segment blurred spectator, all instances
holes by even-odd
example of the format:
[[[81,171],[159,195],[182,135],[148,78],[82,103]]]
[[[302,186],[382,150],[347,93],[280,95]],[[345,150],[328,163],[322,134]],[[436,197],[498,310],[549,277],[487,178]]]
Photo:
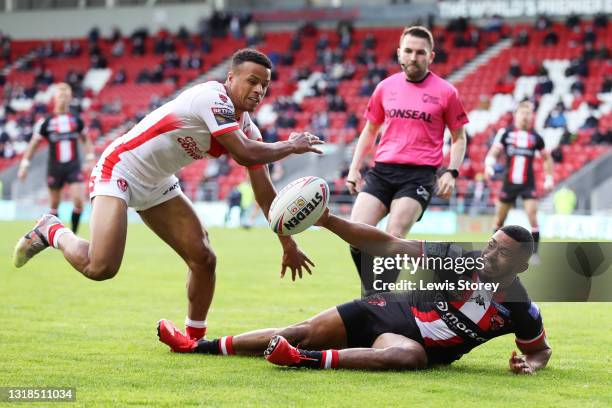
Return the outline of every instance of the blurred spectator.
[[[608,27],[607,26],[608,22],[608,18],[607,14],[601,13],[597,13],[594,18],[593,22],[595,27],[602,28]]]
[[[297,122],[293,113],[287,113],[279,116],[277,120],[277,124],[278,128],[293,128],[296,126]]]
[[[140,36],[137,36],[132,38],[132,55],[138,55],[143,56],[146,52],[144,39]]]
[[[322,51],[329,47],[329,40],[327,35],[323,33],[317,42],[315,47],[317,51]]]
[[[327,111],[322,111],[313,114],[310,125],[314,133],[314,134],[318,135],[322,140],[324,135],[329,126],[329,119]]]
[[[590,144],[612,144],[612,129],[608,129],[606,130],[600,127],[592,134],[590,140]]]
[[[448,60],[448,54],[443,45],[439,45],[436,50],[435,58],[435,62],[440,63],[442,64],[447,62]],[[396,54],[393,59],[395,62],[397,58]]]
[[[350,112],[347,117],[345,125],[346,130],[347,129],[355,129],[357,128],[359,123],[359,119],[355,113],[354,112]]]
[[[545,122],[544,126],[552,128],[567,128],[567,120],[565,116],[565,107],[563,102],[558,102],[550,113]]]
[[[182,24],[179,28],[179,29],[176,36],[181,42],[186,43],[190,38],[190,34],[187,28],[183,25]]]
[[[88,34],[88,39],[90,43],[97,43],[100,37],[100,32],[98,27],[92,27]]]
[[[607,74],[605,77],[600,90],[601,93],[607,93],[612,92],[612,74]]]
[[[596,57],[597,53],[593,45],[593,43],[589,42],[587,42],[584,46],[582,54],[582,59],[588,62]]]
[[[594,112],[591,112],[589,116],[585,121],[585,123],[579,128],[585,130],[591,129],[595,129],[599,127],[599,119],[596,117]]]
[[[565,23],[566,27],[570,28],[576,26],[577,26],[580,24],[580,20],[579,16],[573,13],[566,18],[566,19]]]
[[[370,96],[373,92],[376,86],[374,82],[369,78],[366,77],[362,79],[358,94],[360,96]]]
[[[549,30],[544,37],[542,43],[544,45],[553,45],[551,46],[557,45],[559,41],[559,37],[557,33],[553,30]]]
[[[90,68],[95,69],[104,69],[108,67],[108,63],[106,59],[103,55],[102,55],[95,54],[90,57]]]
[[[111,82],[112,85],[118,85],[126,83],[127,79],[127,74],[125,69],[121,67],[114,75]]]
[[[511,75],[507,75],[497,80],[493,92],[496,94],[512,94],[514,91],[514,80]]]
[[[577,78],[575,82],[571,85],[570,90],[575,96],[578,96],[584,94],[585,90],[585,85],[583,81],[579,78]]]
[[[549,29],[552,25],[552,21],[545,15],[539,15],[536,20],[535,26],[537,30],[543,31],[544,30]]]
[[[120,39],[115,42],[114,43],[111,50],[111,54],[115,57],[122,57],[124,54],[125,50],[125,46],[124,41]]]
[[[195,52],[197,53],[194,53],[184,57],[183,64],[182,63],[183,68],[188,69],[194,69],[198,70],[202,68],[203,63],[201,55],[199,52]]]
[[[230,19],[229,28],[230,33],[233,38],[237,39],[242,38],[242,30],[239,17],[237,15],[233,15]]]
[[[565,74],[567,76],[578,75],[584,77],[588,76],[588,63],[584,58],[580,57],[579,58],[575,58],[570,61],[570,66],[566,69]]]
[[[610,58],[610,54],[607,45],[602,43],[597,50],[595,57],[600,60],[607,60]]]
[[[302,46],[300,34],[296,32],[295,31],[292,35],[290,45],[289,47],[291,51],[296,51],[300,50]]]
[[[252,47],[259,42],[262,38],[261,30],[258,24],[254,21],[250,21],[244,28],[248,48],[249,47]]]
[[[143,84],[151,82],[151,75],[150,71],[146,68],[143,68],[139,73],[136,79],[136,83],[141,84]]]
[[[374,50],[376,47],[376,39],[372,33],[368,33],[362,42],[362,49],[367,50]]]
[[[122,33],[120,29],[116,26],[114,27],[113,28],[111,34],[108,40],[109,43],[114,44],[118,41],[122,39]]]
[[[331,95],[327,97],[328,106],[328,110],[331,112],[346,112],[347,108],[346,103],[343,98],[339,95],[331,96]]]
[[[264,142],[269,143],[273,143],[278,141],[279,140],[278,133],[278,129],[274,126],[269,126],[271,127],[264,128],[262,134],[262,138]]]
[[[515,38],[513,44],[516,46],[525,46],[529,44],[529,35],[526,29],[522,29]]]
[[[110,103],[108,102],[104,103],[102,107],[102,112],[104,113],[113,114],[117,114],[122,112],[122,103],[120,98],[119,97],[115,97]]]
[[[536,57],[531,57],[529,61],[524,65],[523,71],[523,75],[530,76],[534,76],[539,74],[539,71],[541,66],[535,58]]]
[[[583,36],[582,42],[586,44],[586,43],[590,43],[589,42],[594,44],[597,40],[597,36],[593,29],[593,27],[589,25],[585,29]]]
[[[515,78],[522,76],[522,73],[520,64],[518,60],[514,58],[511,62],[508,73],[509,73],[509,75]]]

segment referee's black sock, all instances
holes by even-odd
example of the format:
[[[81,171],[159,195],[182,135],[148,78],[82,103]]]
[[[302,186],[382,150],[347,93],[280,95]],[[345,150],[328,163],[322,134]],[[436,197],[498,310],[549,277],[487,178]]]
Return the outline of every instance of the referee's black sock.
[[[71,218],[72,224],[72,231],[76,234],[79,224],[81,216],[82,210],[79,208],[74,207]]]
[[[540,237],[539,229],[532,229],[532,232],[531,232],[534,242],[534,253],[538,253],[538,252]]]

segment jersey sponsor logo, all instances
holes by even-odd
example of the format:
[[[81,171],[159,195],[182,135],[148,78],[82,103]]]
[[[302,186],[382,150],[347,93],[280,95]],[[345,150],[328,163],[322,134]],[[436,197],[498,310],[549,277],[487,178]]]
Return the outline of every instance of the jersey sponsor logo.
[[[462,121],[466,119],[467,117],[466,113],[464,112],[463,112],[459,114],[456,119],[458,121]]]
[[[120,190],[124,192],[127,191],[128,187],[128,184],[126,180],[122,178],[119,178],[117,181],[117,185]]]
[[[385,114],[390,118],[395,118],[412,119],[421,120],[432,124],[432,117],[430,113],[417,110],[403,109],[386,109]]]
[[[422,97],[422,102],[425,103],[434,104],[439,105],[439,99],[441,98],[425,93],[424,93]]]
[[[190,136],[183,138],[178,138],[177,141],[189,156],[196,160],[202,159],[204,156],[204,152],[198,147],[196,141]]]
[[[232,123],[236,122],[235,113],[232,109],[227,108],[223,107],[212,107],[211,109],[214,116],[215,120],[219,126],[221,126]]]
[[[459,317],[449,310],[447,303],[443,301],[439,301],[435,303],[435,307],[439,312],[440,319],[454,332],[460,332],[471,339],[482,344],[488,340],[478,335],[479,334],[468,327]]]
[[[283,223],[284,228],[288,230],[298,226],[300,222],[306,218],[310,213],[320,205],[323,200],[323,195],[319,192],[317,192],[312,200],[308,202],[301,197],[296,200],[288,208],[291,213],[294,214],[293,217]]]
[[[535,154],[535,150],[528,148],[523,148],[510,145],[510,146],[507,147],[507,155],[510,156],[522,156],[533,157]]]
[[[221,100],[222,101],[225,103],[229,102],[228,101],[228,100],[227,96],[223,95],[224,94],[219,93],[219,97]]]

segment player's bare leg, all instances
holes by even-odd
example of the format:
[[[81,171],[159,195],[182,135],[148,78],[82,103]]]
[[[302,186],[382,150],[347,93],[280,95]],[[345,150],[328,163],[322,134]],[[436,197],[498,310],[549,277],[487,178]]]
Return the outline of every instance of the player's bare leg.
[[[96,196],[93,201],[93,206],[90,224],[90,241],[80,238],[62,225],[60,220],[51,215],[46,215],[37,223],[36,228],[26,235],[19,241],[15,250],[15,264],[19,267],[26,263],[33,256],[51,244],[62,252],[66,260],[77,270],[87,277],[93,280],[105,280],[114,277],[119,270],[124,252],[127,229],[127,205],[122,199],[108,196]],[[38,249],[32,251],[33,246]]]
[[[494,218],[494,229],[495,231],[499,229],[503,226],[509,212],[512,206],[510,203],[505,203],[497,199],[496,206],[496,212]]]
[[[410,197],[401,197],[392,201],[386,230],[390,234],[400,238],[405,238],[406,235],[422,214],[422,206],[418,201]]]
[[[392,333],[384,333],[378,337],[371,348],[357,348],[338,350],[339,357],[338,368],[376,370],[399,370],[422,369],[427,367],[427,355],[422,345],[415,341],[404,336]]]
[[[58,215],[58,208],[60,203],[61,195],[61,189],[49,188],[48,187],[49,199],[49,203],[50,213],[56,216]]]
[[[359,192],[351,213],[351,221],[364,223],[370,225],[375,226],[387,215],[388,211],[387,207],[375,196],[365,192]],[[360,250],[352,246],[349,246],[351,256],[361,280],[366,295],[372,290],[373,283],[372,268],[368,265],[362,265],[362,254]]]
[[[539,226],[537,218],[538,204],[538,199],[524,199],[524,206],[526,213],[527,217],[531,227],[531,231],[534,241],[534,254],[530,262],[533,264],[539,264],[539,255],[537,254],[539,247],[540,236],[539,231]]]
[[[314,316],[302,322],[283,328],[270,328],[257,330],[233,336],[224,337],[214,340],[186,341],[187,336],[183,335],[172,322],[162,319],[158,324],[158,333],[160,340],[169,346],[175,351],[191,351],[208,354],[232,354],[261,356],[268,346],[272,338],[276,336],[283,336],[292,344],[308,350],[317,350],[327,348],[346,348],[346,330],[337,308],[333,307]]]
[[[182,194],[147,210],[141,211],[140,215],[146,224],[164,241],[173,248],[186,263],[189,269],[187,281],[187,293],[189,302],[188,311],[188,320],[200,323],[187,324],[188,328],[195,329],[191,334],[197,339],[204,335],[206,325],[205,320],[214,294],[215,280],[216,257],[210,244],[207,233],[201,224],[189,200]]]
[[[73,205],[73,209],[71,218],[72,226],[72,231],[76,233],[79,225],[80,219],[83,209],[84,183],[70,183],[69,186],[69,190]]]

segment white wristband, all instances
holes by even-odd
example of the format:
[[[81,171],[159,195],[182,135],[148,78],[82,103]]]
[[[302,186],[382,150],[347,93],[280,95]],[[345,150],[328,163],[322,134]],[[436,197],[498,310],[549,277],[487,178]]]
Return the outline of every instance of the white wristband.
[[[20,164],[20,168],[25,169],[29,167],[30,165],[30,160],[25,158],[21,160]]]

